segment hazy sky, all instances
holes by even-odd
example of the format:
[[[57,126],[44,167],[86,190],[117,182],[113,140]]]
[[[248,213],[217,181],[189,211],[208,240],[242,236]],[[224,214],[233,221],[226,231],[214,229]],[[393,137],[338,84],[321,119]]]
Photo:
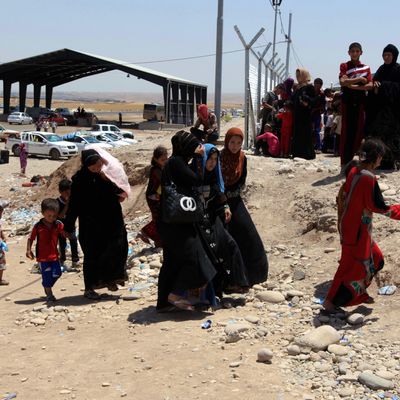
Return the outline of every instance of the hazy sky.
[[[2,18],[0,63],[23,58],[64,48],[96,54],[134,63],[215,54],[217,0],[155,0],[151,1],[131,0],[71,0],[60,3],[48,0],[20,0],[16,2],[2,2]],[[362,58],[374,72],[382,62],[381,56],[383,47],[390,42],[400,46],[398,35],[400,0],[371,1],[359,0],[283,0],[280,9],[285,32],[287,28],[289,11],[293,13],[292,35],[294,48],[299,60],[311,73],[312,77],[322,77],[326,86],[337,83],[339,63],[347,60],[348,44],[353,41],[360,41],[365,49]],[[239,50],[243,48],[233,28],[236,23],[248,42],[262,26],[267,29],[254,45],[264,47],[273,37],[274,14],[269,0],[224,0],[224,51]],[[55,91],[94,91],[155,92],[159,90],[157,86],[132,77],[128,79],[125,73],[115,71],[80,80],[58,87]],[[208,85],[210,93],[214,91],[215,56],[189,60],[143,64],[149,68]],[[244,51],[223,55],[223,92],[244,92]],[[279,56],[284,60],[286,56],[286,43],[276,45]],[[292,51],[290,62],[291,76],[298,65]],[[277,41],[285,40],[278,19]],[[272,55],[272,47],[266,57]]]

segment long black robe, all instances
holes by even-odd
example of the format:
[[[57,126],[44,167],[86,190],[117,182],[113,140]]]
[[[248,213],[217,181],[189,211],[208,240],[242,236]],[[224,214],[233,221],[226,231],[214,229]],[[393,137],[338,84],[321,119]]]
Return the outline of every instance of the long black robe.
[[[215,269],[205,250],[199,235],[198,227],[194,223],[182,224],[171,224],[163,222],[161,208],[161,217],[158,221],[158,227],[163,243],[163,262],[160,272],[158,282],[158,292],[157,309],[161,309],[168,306],[168,295],[173,292],[178,294],[187,290],[201,288],[213,279],[216,273]],[[201,185],[201,179],[195,172],[191,170],[184,158],[180,156],[171,156],[163,170],[162,179],[162,186],[167,185],[171,179],[176,186],[179,193],[189,196],[197,196],[194,187]],[[162,193],[161,195],[161,205],[162,203]]]
[[[368,124],[368,132],[371,136],[380,138],[384,142],[388,149],[381,164],[381,168],[393,168],[395,163],[400,161],[400,66],[398,63],[389,64],[380,66],[374,76],[374,81],[379,81],[381,84],[376,95],[372,91],[368,93],[369,101],[367,118]]]
[[[266,281],[268,274],[268,262],[262,241],[247,209],[240,195],[241,188],[244,186],[247,174],[247,159],[244,157],[243,171],[241,177],[235,184],[225,187],[225,192],[228,198],[228,203],[232,213],[232,218],[228,226],[228,230],[231,235],[238,245],[246,268],[249,286]]]
[[[110,181],[103,179],[100,175],[89,171],[86,167],[82,167],[72,178],[71,194],[65,224],[65,232],[72,232],[77,218],[79,218],[79,240],[84,256],[83,266],[85,290],[103,288],[115,283],[123,285],[127,278],[125,267],[128,249],[127,235],[124,223],[121,206],[118,195],[122,191]]]
[[[309,84],[297,89],[296,89],[292,96],[294,110],[293,115],[294,119],[293,124],[292,154],[294,157],[298,157],[306,159],[315,159],[315,154],[313,140],[313,133],[311,112],[315,99],[315,91],[313,85]],[[306,107],[301,101],[308,102]]]
[[[222,292],[229,289],[230,293],[234,289],[249,287],[246,268],[238,245],[230,234],[225,228],[222,219],[224,219],[224,206],[226,203],[224,194],[220,192],[215,172],[209,173],[206,170],[203,179],[203,185],[210,188],[209,194],[203,194],[205,211],[205,218],[199,225],[199,231],[205,245],[206,250],[217,271],[217,273],[213,280],[214,289],[217,295],[222,297]]]

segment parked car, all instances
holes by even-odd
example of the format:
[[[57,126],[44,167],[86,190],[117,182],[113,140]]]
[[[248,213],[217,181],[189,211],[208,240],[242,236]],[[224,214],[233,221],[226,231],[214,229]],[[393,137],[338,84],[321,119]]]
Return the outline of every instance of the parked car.
[[[128,143],[124,142],[121,140],[116,140],[109,137],[105,134],[101,134],[91,133],[96,139],[102,142],[108,143],[114,147],[117,147],[129,145]]]
[[[112,139],[117,140],[121,140],[129,144],[137,144],[138,142],[137,140],[129,138],[126,138],[116,133],[110,133],[108,132],[104,134]]]
[[[20,139],[12,138],[7,139],[5,146],[5,149],[11,151],[15,156],[19,156],[20,149],[19,146],[21,143],[25,143],[28,155],[36,155],[47,156],[53,159],[57,160],[61,157],[66,157],[68,158],[78,154],[78,150],[75,144],[65,141],[59,136],[55,134],[32,131],[33,132],[24,132],[20,134]]]
[[[4,141],[8,139],[10,137],[14,137],[14,138],[19,136],[20,132],[18,131],[7,129],[1,125],[0,126],[0,141]]]
[[[95,124],[92,129],[93,132],[96,132],[109,133],[109,132],[118,134],[123,137],[127,138],[134,139],[134,135],[132,132],[125,130],[121,130],[118,126],[110,124]]]
[[[60,126],[66,126],[67,124],[67,118],[64,117],[60,114],[54,113],[50,113],[46,115],[43,115],[43,114],[39,116],[39,119],[42,119],[43,121],[47,120],[49,123],[54,122],[55,122]]]
[[[27,114],[24,112],[14,112],[10,114],[7,119],[7,122],[11,124],[15,123],[16,124],[31,124],[33,121],[32,117],[31,117]]]
[[[62,108],[56,108],[54,111],[54,112],[59,114],[66,118],[73,116],[73,113],[68,109],[70,108],[66,108],[60,107]]]
[[[63,140],[74,143],[77,147],[80,154],[88,145],[92,145],[97,146],[106,150],[112,149],[114,146],[111,144],[97,140],[93,135],[87,134],[80,131],[76,131],[62,136]]]

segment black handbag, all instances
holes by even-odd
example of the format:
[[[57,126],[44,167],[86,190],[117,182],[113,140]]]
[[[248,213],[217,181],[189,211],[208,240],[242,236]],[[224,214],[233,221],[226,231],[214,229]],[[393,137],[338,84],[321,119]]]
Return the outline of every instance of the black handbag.
[[[172,181],[170,183],[162,187],[161,206],[162,218],[163,222],[171,224],[192,223],[199,222],[203,219],[204,213],[199,201],[194,197],[185,195],[178,192],[176,185]]]

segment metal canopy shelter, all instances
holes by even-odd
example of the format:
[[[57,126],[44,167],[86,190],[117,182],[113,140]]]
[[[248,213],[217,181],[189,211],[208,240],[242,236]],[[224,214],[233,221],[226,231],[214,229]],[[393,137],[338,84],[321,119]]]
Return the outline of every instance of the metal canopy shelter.
[[[26,103],[26,93],[28,84],[33,84],[34,100],[34,106],[39,107],[42,86],[45,86],[46,107],[51,108],[53,88],[81,78],[114,70],[119,70],[163,87],[163,93],[166,117],[166,122],[173,123],[181,123],[187,125],[193,125],[195,106],[207,102],[207,86],[162,73],[140,66],[122,61],[67,49],[62,49],[57,51],[6,63],[0,64],[0,80],[3,80],[3,92],[4,114],[8,114],[10,110],[11,87],[13,83],[19,82],[19,102],[20,110],[24,110]]]

